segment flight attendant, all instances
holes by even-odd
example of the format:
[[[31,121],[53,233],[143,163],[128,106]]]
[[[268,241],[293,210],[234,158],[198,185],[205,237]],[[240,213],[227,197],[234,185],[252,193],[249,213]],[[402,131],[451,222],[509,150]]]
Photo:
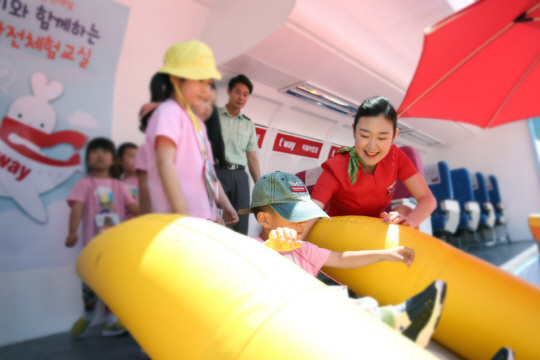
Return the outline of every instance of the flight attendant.
[[[358,215],[382,218],[386,224],[399,224],[416,227],[431,215],[436,206],[436,200],[423,178],[418,172],[409,157],[393,143],[399,132],[397,128],[397,112],[385,97],[374,97],[366,100],[359,107],[353,125],[354,147],[342,147],[335,156],[322,164],[323,171],[314,188],[312,198],[322,209],[328,204],[327,214],[331,216]],[[389,213],[383,211],[391,202],[397,179],[401,179],[417,202],[416,208],[412,209],[405,205],[398,206]]]

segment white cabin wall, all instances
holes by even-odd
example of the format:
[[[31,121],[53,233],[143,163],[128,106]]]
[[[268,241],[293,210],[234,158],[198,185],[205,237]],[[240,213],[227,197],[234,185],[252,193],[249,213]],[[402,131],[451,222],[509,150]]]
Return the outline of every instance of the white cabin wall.
[[[206,19],[208,8],[199,3],[189,0],[156,0],[150,1],[128,0],[117,1],[131,8],[115,81],[115,94],[112,127],[112,140],[117,144],[126,141],[142,143],[144,139],[143,135],[138,129],[138,112],[142,104],[149,101],[149,82],[154,73],[161,67],[163,55],[168,47],[174,43],[199,37]],[[69,330],[72,324],[82,313],[82,300],[79,279],[75,272],[74,265],[50,267],[0,273],[0,325],[0,346],[23,341]],[[74,248],[73,262],[77,255]],[[63,239],[59,239],[59,243],[63,245]]]
[[[528,224],[528,214],[540,212],[540,181],[536,167],[535,151],[532,144],[527,121],[520,121],[481,131],[474,138],[448,149],[433,149],[422,156],[425,164],[442,160],[446,161],[451,169],[466,167],[471,173],[481,172],[486,176],[493,174],[497,177],[502,199],[506,206],[507,210],[508,223],[507,227],[511,238],[515,240],[532,239]]]

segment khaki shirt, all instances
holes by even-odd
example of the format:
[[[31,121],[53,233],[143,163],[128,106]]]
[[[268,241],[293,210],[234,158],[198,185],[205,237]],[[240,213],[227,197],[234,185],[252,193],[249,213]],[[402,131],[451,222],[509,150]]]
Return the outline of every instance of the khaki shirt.
[[[225,152],[226,160],[232,164],[247,166],[247,158],[245,152],[258,151],[258,143],[254,125],[252,121],[240,112],[234,117],[231,116],[225,106],[218,109],[223,138],[225,146]]]

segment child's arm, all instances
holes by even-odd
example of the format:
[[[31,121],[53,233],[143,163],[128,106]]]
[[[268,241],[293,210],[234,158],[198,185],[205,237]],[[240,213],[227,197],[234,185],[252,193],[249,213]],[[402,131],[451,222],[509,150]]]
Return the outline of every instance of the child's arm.
[[[145,171],[140,171],[140,169],[137,173],[138,182],[139,190],[139,215],[143,215],[151,213],[151,203],[149,190],[148,185],[148,173]]]
[[[225,222],[223,218],[219,212],[216,212],[216,221],[215,221],[217,224],[225,226]]]
[[[78,201],[74,201],[72,205],[70,214],[69,223],[68,235],[65,242],[65,247],[73,247],[77,243],[78,237],[77,231],[82,217],[83,207],[83,202]]]
[[[225,225],[233,225],[237,223],[239,219],[236,211],[231,204],[222,187],[221,183],[218,180],[218,203],[223,210],[223,214],[225,222]]]
[[[344,269],[361,267],[384,261],[401,262],[410,266],[414,259],[415,254],[414,250],[403,246],[382,250],[349,251],[343,252],[336,252],[332,251],[329,258],[324,265],[325,266]]]
[[[127,210],[134,216],[138,216],[140,213],[140,211],[138,203],[135,201],[128,205],[127,206]]]
[[[173,141],[164,136],[158,136],[156,139],[156,145],[157,167],[160,178],[165,191],[165,193],[170,202],[174,212],[185,215],[189,215],[189,209],[181,188],[180,180],[177,173],[174,162],[176,147]],[[187,163],[186,166],[190,166]]]

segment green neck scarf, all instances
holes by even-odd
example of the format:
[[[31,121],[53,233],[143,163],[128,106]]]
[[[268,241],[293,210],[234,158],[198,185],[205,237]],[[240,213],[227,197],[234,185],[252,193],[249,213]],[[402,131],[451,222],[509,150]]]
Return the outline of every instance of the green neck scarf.
[[[343,147],[337,151],[339,153],[343,153],[348,152],[350,156],[348,167],[348,173],[351,180],[351,184],[355,183],[357,179],[357,174],[359,167],[359,163],[361,163],[363,167],[373,167],[378,164],[372,165],[366,165],[358,155],[354,147]]]

